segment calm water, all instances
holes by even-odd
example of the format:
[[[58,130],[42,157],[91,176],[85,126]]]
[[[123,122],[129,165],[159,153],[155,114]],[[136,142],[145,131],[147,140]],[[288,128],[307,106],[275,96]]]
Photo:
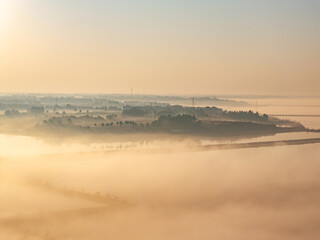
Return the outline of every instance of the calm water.
[[[106,152],[113,151],[133,150],[137,149],[141,150],[158,149],[162,147],[169,148],[175,148],[178,146],[181,148],[199,144],[203,145],[218,144],[239,143],[273,141],[290,140],[297,139],[320,138],[320,133],[297,132],[299,133],[280,133],[275,135],[244,139],[226,140],[202,140],[194,142],[187,141],[183,142],[158,141],[146,142],[125,142],[103,143],[92,143],[88,144],[80,143],[59,143],[54,144],[51,142],[45,141],[44,139],[26,136],[6,135],[0,134],[0,157],[17,157],[26,156],[68,153],[106,151]]]
[[[291,120],[300,122],[306,127],[316,129],[320,129],[320,97],[316,97],[312,98],[254,98],[256,99],[249,98],[236,99],[234,100],[244,101],[248,102],[251,106],[238,108],[239,107],[226,107],[226,109],[231,110],[251,110],[277,117]]]

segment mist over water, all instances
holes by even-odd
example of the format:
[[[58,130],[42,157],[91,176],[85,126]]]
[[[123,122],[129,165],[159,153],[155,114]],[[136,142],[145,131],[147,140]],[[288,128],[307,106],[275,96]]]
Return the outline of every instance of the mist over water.
[[[161,136],[157,139],[145,141],[126,141],[108,140],[80,137],[64,139],[40,138],[0,134],[0,240],[47,240],[66,239],[71,240],[140,239],[219,239],[223,240],[236,239],[273,239],[286,240],[297,239],[317,240],[320,235],[320,161],[320,143],[315,144],[220,150],[202,149],[205,145],[277,141],[299,139],[319,138],[319,133],[285,133],[248,139],[211,139],[176,138]],[[319,126],[318,117],[308,117],[312,126]]]
[[[320,173],[319,144],[299,146],[287,146],[268,148],[199,152],[152,153],[143,151],[70,153],[1,158],[0,239],[151,239],[210,239],[215,238],[226,239],[316,239],[319,234],[319,218],[320,182],[318,178]],[[94,196],[115,196],[129,204],[113,206],[112,201],[103,203],[73,192],[79,192]],[[65,189],[65,192],[55,189]]]
[[[250,0],[136,1],[129,0],[109,1],[0,0],[0,240],[320,240],[320,1],[254,1]]]

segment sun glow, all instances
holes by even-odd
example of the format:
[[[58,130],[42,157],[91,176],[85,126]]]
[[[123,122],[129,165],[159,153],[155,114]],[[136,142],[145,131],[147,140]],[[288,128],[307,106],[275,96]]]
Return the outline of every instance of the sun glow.
[[[2,31],[5,26],[7,28],[9,24],[9,21],[16,15],[17,7],[24,2],[16,0],[0,0],[0,26]]]
[[[7,25],[9,17],[9,13],[10,5],[11,5],[10,0],[0,0],[0,33],[2,33],[2,32]]]
[[[6,12],[5,9],[5,4],[3,0],[1,1],[0,2],[0,23],[2,28],[5,17]]]

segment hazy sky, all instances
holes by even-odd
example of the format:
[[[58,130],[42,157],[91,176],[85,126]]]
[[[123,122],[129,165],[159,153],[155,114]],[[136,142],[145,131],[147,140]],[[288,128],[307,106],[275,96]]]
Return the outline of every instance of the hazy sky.
[[[287,94],[320,95],[320,0],[163,0],[159,1],[143,0],[123,0],[119,1],[97,0],[0,0],[0,92],[50,92],[129,93],[132,87],[135,93],[178,94]]]

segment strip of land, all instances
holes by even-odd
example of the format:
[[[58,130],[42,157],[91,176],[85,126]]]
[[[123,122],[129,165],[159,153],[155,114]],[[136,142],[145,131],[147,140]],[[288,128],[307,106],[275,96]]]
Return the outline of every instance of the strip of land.
[[[308,139],[301,139],[287,140],[273,141],[255,142],[245,143],[225,144],[216,144],[210,145],[200,146],[200,150],[206,151],[213,150],[233,149],[250,148],[271,147],[279,146],[294,145],[298,145],[313,144],[320,143],[320,138],[312,138]]]

